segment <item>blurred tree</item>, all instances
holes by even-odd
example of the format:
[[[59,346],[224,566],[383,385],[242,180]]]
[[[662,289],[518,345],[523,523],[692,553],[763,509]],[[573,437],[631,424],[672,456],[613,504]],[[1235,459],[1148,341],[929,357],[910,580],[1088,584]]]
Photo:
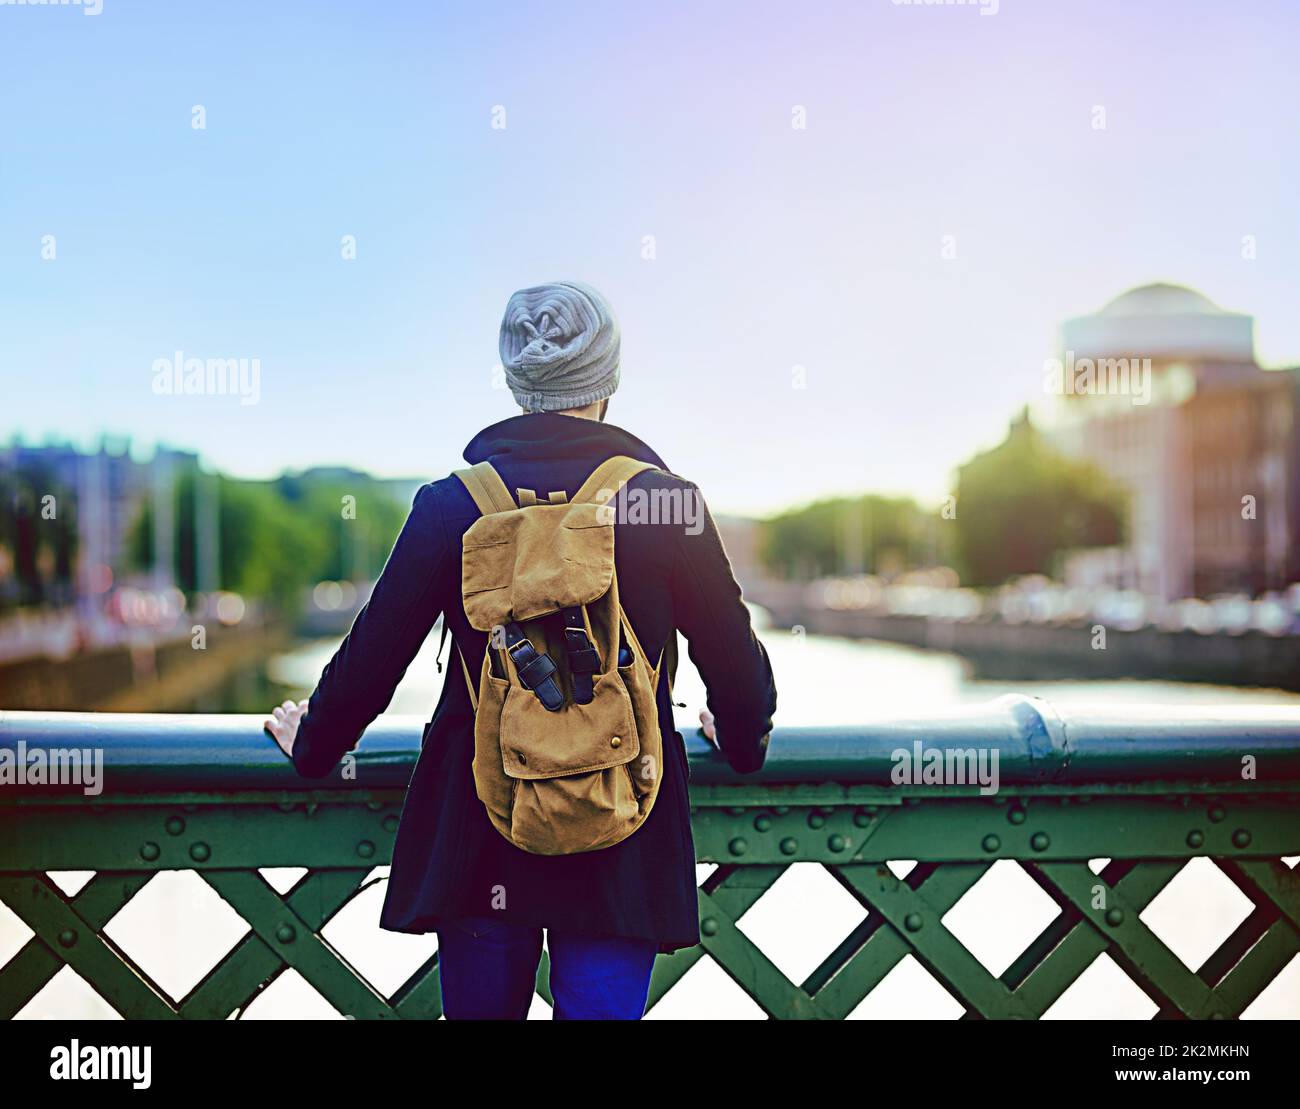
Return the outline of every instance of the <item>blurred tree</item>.
[[[827,499],[782,513],[760,522],[759,555],[765,567],[776,576],[802,580],[838,573],[881,572],[886,568],[902,569],[937,563],[945,558],[944,531],[934,527],[933,514],[923,510],[912,500],[871,494],[853,498]]]
[[[1012,424],[1005,442],[976,456],[959,468],[956,495],[956,519],[952,522],[958,566],[965,585],[996,586],[1016,575],[1053,572],[1059,554],[1070,549],[1117,545],[1123,538],[1127,499],[1122,489],[1094,466],[1072,460],[1050,448],[1024,412]]]
[[[370,580],[377,577],[406,517],[406,510],[377,482],[367,477],[346,482],[295,477],[264,481],[246,481],[217,476],[217,495],[220,532],[220,587],[269,602],[282,611],[295,611],[304,588],[324,579]],[[197,556],[195,540],[195,471],[191,468],[177,475],[176,548],[178,585],[188,593],[197,589]],[[130,546],[132,566],[144,570],[152,564],[152,506],[146,501],[132,531]],[[355,499],[355,515],[344,514],[345,496]]]

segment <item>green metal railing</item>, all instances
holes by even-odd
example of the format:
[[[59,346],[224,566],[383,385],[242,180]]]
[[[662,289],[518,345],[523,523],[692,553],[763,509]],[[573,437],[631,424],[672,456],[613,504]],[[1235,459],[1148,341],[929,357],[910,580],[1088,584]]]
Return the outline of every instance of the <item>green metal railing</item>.
[[[738,778],[702,740],[689,739],[694,830],[699,862],[718,864],[699,889],[702,944],[659,960],[652,986],[652,1006],[700,959],[713,959],[770,1016],[784,1018],[843,1018],[910,954],[975,1018],[1038,1018],[1104,953],[1155,1002],[1160,1017],[1238,1017],[1300,952],[1300,877],[1282,859],[1300,853],[1300,711],[1281,709],[1122,710],[1061,716],[1042,701],[1014,697],[947,715],[842,728],[778,728],[762,772]],[[19,751],[102,750],[104,792],[88,797],[77,784],[0,784],[0,898],[34,933],[0,971],[0,1015],[13,1016],[67,965],[126,1018],[225,1018],[242,1010],[289,967],[341,1012],[357,1018],[435,1018],[441,1014],[436,955],[386,997],[322,937],[322,930],[390,858],[404,788],[419,750],[422,720],[386,716],[366,733],[349,774],[314,783],[299,779],[251,717],[0,713],[0,756],[12,768]],[[249,931],[185,997],[171,998],[106,934],[106,926],[157,871],[196,872],[248,923]],[[862,920],[804,981],[790,981],[737,923],[795,863],[819,863],[860,904]],[[999,860],[1014,860],[1055,903],[1059,913],[1004,972],[994,977],[948,928],[943,918]],[[1193,857],[1207,857],[1248,898],[1253,909],[1203,964],[1193,971],[1143,922],[1142,912]],[[1000,789],[986,796],[974,785],[894,784],[895,753],[959,749],[997,753]],[[308,872],[283,896],[259,872],[274,867],[306,867]],[[66,895],[48,874],[72,869],[97,873],[76,895]],[[886,862],[916,860],[902,879]],[[547,997],[544,965],[538,991]]]

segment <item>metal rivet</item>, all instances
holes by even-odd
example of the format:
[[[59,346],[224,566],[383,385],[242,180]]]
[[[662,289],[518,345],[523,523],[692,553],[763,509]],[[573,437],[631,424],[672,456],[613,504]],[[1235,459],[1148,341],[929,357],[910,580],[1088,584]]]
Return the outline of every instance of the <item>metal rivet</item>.
[[[737,806],[732,806],[727,809],[728,813],[733,816],[741,816],[745,815],[747,810],[743,807]]]
[[[146,861],[154,861],[158,859],[161,853],[160,848],[157,843],[151,841],[145,843],[141,846],[139,854]]]
[[[743,837],[736,837],[731,840],[729,844],[730,853],[737,856],[742,855],[746,852],[748,847],[747,842]]]
[[[1208,818],[1211,822],[1218,823],[1224,820],[1226,813],[1222,806],[1215,805],[1208,810]]]
[[[764,832],[771,829],[772,823],[771,817],[765,814],[761,814],[754,819],[754,826],[757,831]]]
[[[1122,924],[1124,920],[1124,914],[1122,910],[1116,907],[1107,910],[1105,914],[1105,921],[1109,926],[1116,927]]]
[[[296,932],[292,925],[286,923],[280,925],[276,931],[276,939],[282,944],[288,944],[294,941],[296,937]]]
[[[1188,846],[1194,848],[1198,848],[1202,846],[1204,842],[1204,834],[1199,830],[1194,829],[1187,834],[1186,841]]]
[[[189,854],[192,860],[199,862],[207,861],[211,856],[211,850],[208,844],[202,841],[193,843],[189,850]]]
[[[168,834],[174,836],[178,836],[184,832],[186,825],[184,819],[178,816],[172,816],[167,819],[165,823],[165,829]]]
[[[1232,836],[1232,843],[1238,848],[1244,848],[1250,845],[1251,841],[1251,835],[1247,829],[1237,829]]]
[[[385,831],[392,832],[396,831],[399,823],[398,818],[395,814],[389,814],[383,819],[382,824]]]
[[[808,815],[807,822],[810,827],[815,829],[823,827],[826,821],[824,816],[820,812],[814,811]]]
[[[860,810],[854,813],[853,821],[856,826],[860,828],[864,828],[868,826],[874,818],[873,814],[864,810]]]
[[[364,840],[359,842],[356,849],[359,857],[364,858],[371,858],[375,853],[375,845],[370,841]]]
[[[841,852],[845,850],[847,846],[847,842],[844,836],[837,833],[830,836],[827,841],[828,847],[832,852]]]
[[[715,918],[707,917],[701,921],[700,928],[701,933],[706,936],[712,936],[717,934],[719,930],[719,923]]]
[[[1037,832],[1031,838],[1030,845],[1033,850],[1039,852],[1045,851],[1050,845],[1050,837],[1044,832]]]
[[[1007,818],[1010,823],[1017,825],[1024,823],[1027,815],[1025,809],[1017,806],[1009,809],[1007,814]]]
[[[57,937],[59,945],[65,948],[71,948],[77,942],[78,936],[76,931],[69,929],[61,930]]]
[[[995,834],[989,834],[984,837],[982,841],[982,847],[985,852],[992,853],[998,851],[1001,845],[1000,838]]]
[[[798,850],[798,841],[793,837],[786,837],[779,844],[780,850],[787,855],[794,855]]]
[[[923,917],[918,913],[908,913],[904,919],[904,927],[910,932],[918,932],[923,927]]]
[[[615,735],[611,738],[610,743],[611,747],[616,748],[621,746],[622,741],[620,736]]]

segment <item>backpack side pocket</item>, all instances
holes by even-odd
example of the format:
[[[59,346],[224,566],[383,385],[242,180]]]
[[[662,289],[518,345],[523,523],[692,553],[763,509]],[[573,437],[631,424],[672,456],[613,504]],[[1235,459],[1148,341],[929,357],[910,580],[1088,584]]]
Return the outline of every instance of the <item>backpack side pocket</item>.
[[[485,657],[484,668],[479,687],[479,701],[474,725],[475,744],[472,768],[477,795],[484,805],[493,824],[503,835],[509,836],[515,788],[514,780],[502,773],[500,737],[501,720],[511,689],[511,681],[493,676],[490,671],[489,659]]]

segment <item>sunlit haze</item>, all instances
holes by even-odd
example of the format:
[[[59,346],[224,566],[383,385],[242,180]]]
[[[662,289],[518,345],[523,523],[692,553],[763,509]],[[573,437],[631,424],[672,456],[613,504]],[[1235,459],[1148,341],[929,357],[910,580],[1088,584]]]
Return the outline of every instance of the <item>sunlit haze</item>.
[[[1000,439],[1018,406],[1042,398],[1043,360],[1055,353],[1061,320],[1093,311],[1128,287],[1158,280],[1186,284],[1257,321],[1257,353],[1266,367],[1300,363],[1293,262],[1300,245],[1293,198],[1300,170],[1293,106],[1300,101],[1293,4],[1003,2],[993,19],[973,7],[898,6],[892,3],[530,6],[452,13],[430,5],[138,5],[108,1],[103,13],[12,7],[0,11],[0,60],[9,94],[0,132],[0,439],[97,441],[102,432],[199,451],[207,465],[244,477],[321,464],[347,464],[379,475],[430,478],[446,474],[475,430],[517,411],[493,379],[500,312],[514,288],[562,277],[588,281],[609,296],[623,323],[623,381],[609,419],[645,438],[722,511],[764,511],[838,490],[902,491],[932,502],[948,489],[953,466]],[[180,350],[187,357],[260,359],[260,399],[155,396],[150,367]],[[55,236],[57,260],[42,258],[43,236]],[[1242,259],[1243,237],[1255,236],[1257,257]]]

